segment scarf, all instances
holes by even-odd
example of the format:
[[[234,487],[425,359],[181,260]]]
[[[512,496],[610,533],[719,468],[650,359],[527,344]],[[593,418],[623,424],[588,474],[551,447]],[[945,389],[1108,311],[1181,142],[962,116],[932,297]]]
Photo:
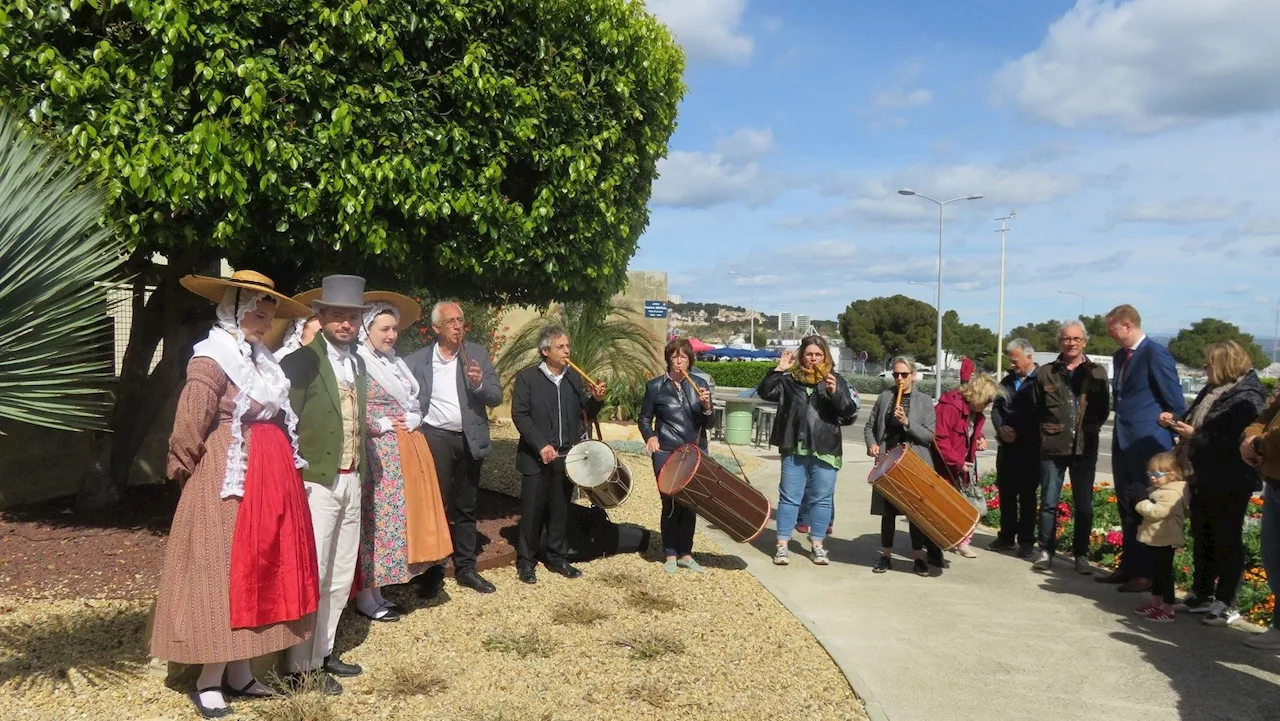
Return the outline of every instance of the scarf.
[[[1235,386],[1239,381],[1222,384],[1212,389],[1192,408],[1184,422],[1191,426],[1198,431],[1207,417],[1212,407],[1223,394]],[[1179,461],[1188,482],[1195,476],[1190,460],[1190,440],[1179,436],[1177,444],[1174,449],[1175,458]]]
[[[801,363],[796,363],[790,372],[793,379],[802,385],[811,386],[815,386],[824,381],[827,375],[831,373],[833,365],[829,358],[825,358],[817,367],[806,367]]]
[[[269,421],[282,411],[285,415],[287,431],[291,442],[295,467],[301,469],[307,465],[299,454],[297,431],[298,418],[290,406],[288,396],[290,384],[275,358],[261,343],[248,344],[239,325],[246,314],[253,311],[266,294],[232,287],[227,289],[216,310],[217,322],[205,339],[195,345],[193,357],[207,357],[213,359],[239,390],[231,420],[232,441],[227,448],[226,471],[220,493],[220,498],[243,497],[247,464],[246,443],[243,432],[243,421]],[[261,409],[257,414],[249,414],[250,400],[260,403]]]
[[[390,313],[399,324],[400,315],[392,304],[376,301],[363,315],[357,352],[365,361],[367,374],[394,398],[403,411],[405,427],[411,431],[418,427],[422,421],[419,401],[420,387],[406,363],[396,356],[394,349],[386,354],[376,350],[370,344],[369,329],[379,314]],[[385,432],[390,423],[380,423]]]

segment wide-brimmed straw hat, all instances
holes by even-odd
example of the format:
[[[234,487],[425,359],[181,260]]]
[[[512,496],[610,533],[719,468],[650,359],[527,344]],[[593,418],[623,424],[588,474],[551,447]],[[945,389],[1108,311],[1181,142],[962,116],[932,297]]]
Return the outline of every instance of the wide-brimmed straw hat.
[[[422,311],[421,304],[405,295],[389,291],[370,291],[363,294],[364,302],[370,304],[378,302],[387,303],[395,307],[399,316],[398,331],[403,330],[419,320]]]
[[[359,276],[349,275],[331,275],[323,278],[320,297],[313,299],[310,304],[312,309],[318,313],[327,308],[336,308],[354,310],[362,312],[369,310],[369,306],[364,300],[365,279]]]
[[[183,276],[179,281],[183,287],[196,294],[219,304],[223,300],[227,288],[237,288],[264,293],[277,300],[276,318],[286,319],[309,317],[312,313],[307,307],[297,302],[275,289],[274,281],[266,275],[250,270],[237,270],[228,278],[193,275]]]
[[[262,343],[273,352],[279,349],[283,344],[287,330],[294,319],[284,319],[276,317],[272,322],[272,328],[263,336]],[[293,301],[307,308],[307,315],[302,317],[309,318],[315,314],[310,308],[311,301],[320,297],[322,293],[322,288],[315,288],[293,296]]]

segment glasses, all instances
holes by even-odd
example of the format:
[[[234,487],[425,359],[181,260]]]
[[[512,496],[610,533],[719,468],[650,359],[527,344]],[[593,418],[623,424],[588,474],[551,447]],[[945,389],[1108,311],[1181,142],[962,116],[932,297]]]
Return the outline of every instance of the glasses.
[[[906,378],[912,376],[913,374],[909,372],[893,372],[892,374],[894,378]]]
[[[446,327],[455,326],[462,326],[464,323],[464,319],[460,317],[458,318],[454,318],[442,320],[439,325]]]
[[[1167,472],[1154,472],[1150,471],[1146,473],[1149,478],[1156,479],[1162,478],[1167,475]]]
[[[1061,339],[1061,342],[1071,344],[1075,344],[1084,342],[1084,339],[1080,337],[1066,337]]]

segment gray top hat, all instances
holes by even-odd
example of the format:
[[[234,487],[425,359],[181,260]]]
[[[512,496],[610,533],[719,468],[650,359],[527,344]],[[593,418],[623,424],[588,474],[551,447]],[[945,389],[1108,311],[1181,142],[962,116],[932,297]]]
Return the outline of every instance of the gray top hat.
[[[331,275],[323,278],[321,297],[312,301],[311,308],[317,312],[327,308],[340,308],[358,310],[363,312],[372,307],[364,302],[365,279],[359,276],[349,275]]]

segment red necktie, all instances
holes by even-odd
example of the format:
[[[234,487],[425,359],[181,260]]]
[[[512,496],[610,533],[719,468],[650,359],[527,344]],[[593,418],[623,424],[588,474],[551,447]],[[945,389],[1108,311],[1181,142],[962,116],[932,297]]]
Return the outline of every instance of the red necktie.
[[[1132,349],[1126,349],[1125,359],[1122,365],[1122,370],[1126,369],[1128,364],[1132,357],[1134,350]]]

